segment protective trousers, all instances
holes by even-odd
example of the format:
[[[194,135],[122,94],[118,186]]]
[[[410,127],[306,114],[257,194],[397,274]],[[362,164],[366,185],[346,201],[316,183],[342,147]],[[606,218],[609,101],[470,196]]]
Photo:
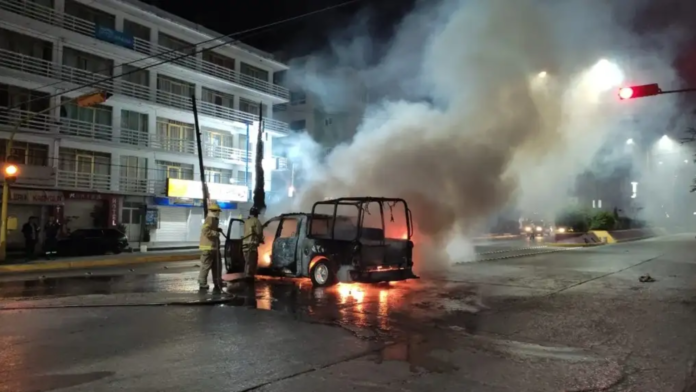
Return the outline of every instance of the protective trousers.
[[[256,274],[258,263],[258,245],[244,245],[243,250],[245,261],[245,274],[248,276],[253,276]]]
[[[221,271],[221,265],[218,250],[201,251],[200,263],[201,263],[199,271],[198,282],[200,287],[206,287],[209,271],[212,271],[213,282],[215,286],[222,286]]]

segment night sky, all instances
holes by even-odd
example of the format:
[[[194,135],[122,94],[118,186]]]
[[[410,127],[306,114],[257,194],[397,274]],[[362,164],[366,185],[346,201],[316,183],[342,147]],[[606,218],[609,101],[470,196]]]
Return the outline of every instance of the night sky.
[[[240,38],[243,42],[268,52],[275,53],[280,51],[297,56],[308,54],[323,49],[338,32],[351,24],[358,13],[370,16],[370,33],[377,37],[387,37],[391,34],[394,24],[411,9],[414,0],[360,0],[355,3],[275,27],[263,33],[254,33],[250,36]],[[222,34],[228,34],[253,28],[346,2],[348,0],[304,0],[300,1],[278,0],[235,1],[231,0],[141,0],[150,4],[184,18],[205,26]]]
[[[322,50],[343,31],[355,24],[356,15],[367,16],[369,21],[367,28],[371,36],[377,38],[377,42],[387,42],[397,22],[412,9],[415,0],[360,0],[353,4],[271,28],[267,31],[241,37],[241,41],[271,53],[283,52],[283,61]],[[205,26],[222,34],[229,34],[250,29],[342,3],[347,0],[261,0],[251,1],[229,0],[140,0],[184,18]],[[636,34],[665,31],[677,27],[693,38],[682,43],[683,50],[675,61],[685,86],[696,86],[696,26],[693,22],[696,18],[696,0],[617,0],[618,8],[627,10],[624,15],[632,20]],[[638,3],[649,4],[638,9],[634,6]],[[372,53],[367,57],[378,57],[378,53]],[[683,97],[691,101],[696,96]],[[377,46],[376,52],[381,49]]]

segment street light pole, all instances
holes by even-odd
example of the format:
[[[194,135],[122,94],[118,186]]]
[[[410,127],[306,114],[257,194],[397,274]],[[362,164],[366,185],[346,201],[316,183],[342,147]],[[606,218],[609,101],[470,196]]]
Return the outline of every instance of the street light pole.
[[[11,157],[14,137],[21,126],[26,123],[30,123],[33,119],[41,115],[59,108],[70,103],[83,100],[85,101],[83,106],[91,106],[102,102],[111,97],[109,93],[98,92],[83,95],[63,101],[59,104],[48,107],[48,108],[32,114],[23,119],[20,119],[14,126],[10,134],[6,147],[5,162]],[[2,197],[0,209],[0,262],[5,262],[7,253],[7,226],[8,210],[10,186],[7,180],[3,179]]]

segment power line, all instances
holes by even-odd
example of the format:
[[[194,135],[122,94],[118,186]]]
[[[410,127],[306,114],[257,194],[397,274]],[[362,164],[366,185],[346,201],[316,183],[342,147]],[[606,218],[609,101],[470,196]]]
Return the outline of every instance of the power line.
[[[87,87],[91,87],[102,83],[112,81],[118,78],[169,63],[207,51],[239,41],[239,39],[232,39],[213,46],[197,50],[191,53],[184,53],[179,56],[169,59],[127,72],[105,78],[64,91],[47,97],[35,98],[15,105],[6,110],[11,110],[41,99],[48,99],[64,95]],[[256,35],[276,27],[282,24],[291,22],[356,3],[363,0],[350,0],[339,4],[312,11],[296,16],[238,32],[214,38],[191,46],[195,48],[201,44],[213,41],[224,40],[239,35],[250,33],[255,33],[248,36]],[[175,49],[170,51],[154,55],[128,63],[121,65],[128,65],[140,61],[152,58],[160,57],[167,54],[176,52],[180,53],[180,49]],[[66,81],[61,81],[42,87],[44,88],[66,82]],[[117,67],[105,69],[112,70]]]

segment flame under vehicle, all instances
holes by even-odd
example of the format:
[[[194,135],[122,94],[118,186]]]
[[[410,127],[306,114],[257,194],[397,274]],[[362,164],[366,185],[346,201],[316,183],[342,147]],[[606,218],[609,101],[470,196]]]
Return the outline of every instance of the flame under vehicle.
[[[264,224],[265,243],[259,247],[259,275],[309,277],[315,286],[329,286],[341,282],[358,282],[371,283],[419,278],[413,273],[413,230],[411,212],[405,200],[396,198],[348,197],[321,201],[314,204],[311,213],[287,213],[272,218]],[[241,238],[235,238],[233,225],[243,226],[242,220],[232,219],[228,227],[224,258],[228,273],[238,273],[243,271],[244,263],[241,246]]]

